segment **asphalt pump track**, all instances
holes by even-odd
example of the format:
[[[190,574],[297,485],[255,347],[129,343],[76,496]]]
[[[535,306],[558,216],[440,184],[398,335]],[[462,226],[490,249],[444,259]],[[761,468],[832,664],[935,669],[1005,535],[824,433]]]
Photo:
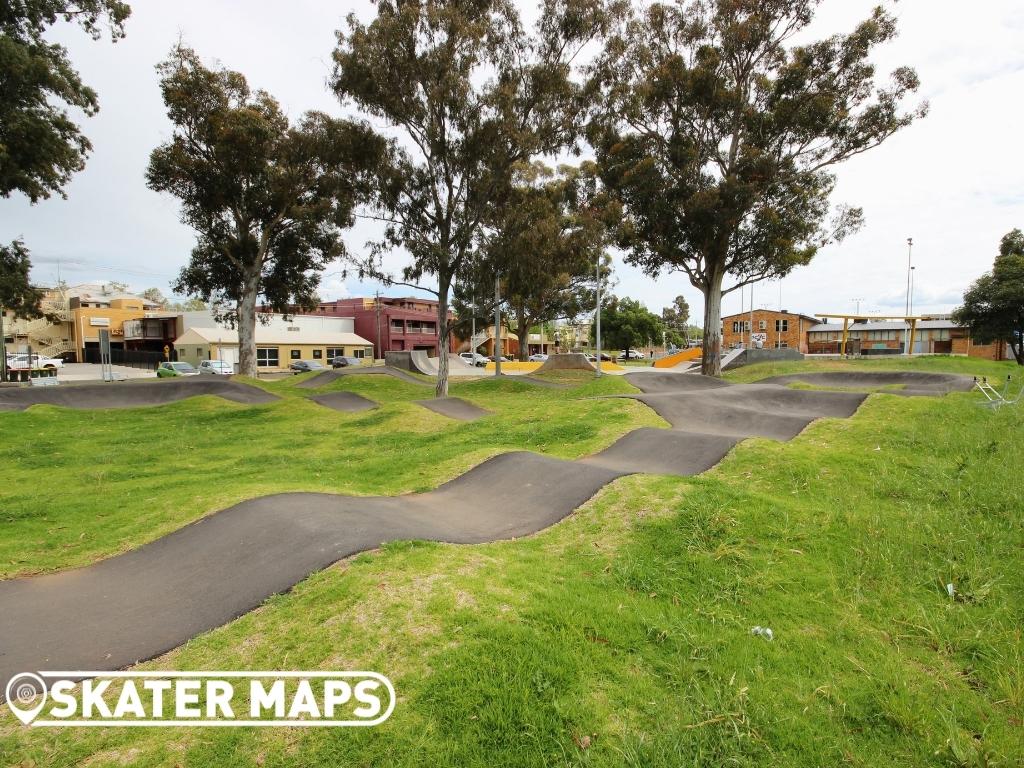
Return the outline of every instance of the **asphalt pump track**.
[[[671,429],[635,429],[598,454],[572,462],[528,452],[510,452],[493,457],[430,492],[392,497],[358,497],[317,493],[282,493],[249,500],[205,517],[144,546],[85,567],[0,582],[0,693],[13,674],[44,669],[116,670],[162,654],[259,606],[266,600],[341,559],[394,540],[431,540],[466,545],[527,536],[562,520],[614,479],[640,472],[687,476],[700,473],[716,465],[742,438],[753,436],[789,440],[818,417],[849,418],[867,397],[864,393],[796,390],[774,384],[730,385],[719,380],[678,373],[626,374],[641,393],[633,396],[661,414]],[[961,377],[936,384],[927,394],[961,389],[971,380]]]

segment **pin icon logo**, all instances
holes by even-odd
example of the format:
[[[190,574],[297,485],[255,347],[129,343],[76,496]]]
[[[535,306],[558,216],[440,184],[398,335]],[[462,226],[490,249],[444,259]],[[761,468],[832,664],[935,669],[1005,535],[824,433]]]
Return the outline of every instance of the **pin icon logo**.
[[[32,673],[21,673],[10,679],[6,687],[5,696],[9,708],[22,723],[28,725],[42,709],[47,700],[46,687],[41,677]],[[39,699],[34,707],[27,706],[35,699]]]

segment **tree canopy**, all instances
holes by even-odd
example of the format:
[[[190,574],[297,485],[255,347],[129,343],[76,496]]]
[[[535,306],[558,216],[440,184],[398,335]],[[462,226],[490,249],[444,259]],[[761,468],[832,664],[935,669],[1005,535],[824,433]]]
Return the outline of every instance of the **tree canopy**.
[[[963,305],[954,312],[954,321],[968,326],[973,340],[983,344],[996,342],[1009,343],[1018,365],[1024,365],[1024,233],[1019,229],[1014,229],[1003,237],[992,270],[975,281],[965,295]]]
[[[447,315],[453,282],[467,266],[478,247],[494,207],[504,205],[511,193],[513,169],[536,156],[556,152],[572,144],[580,128],[580,90],[570,77],[573,57],[600,29],[604,17],[599,3],[588,0],[546,0],[534,34],[525,33],[514,4],[507,0],[390,2],[378,2],[376,18],[366,26],[350,14],[345,31],[339,31],[332,85],[339,98],[382,120],[398,138],[378,179],[373,215],[385,222],[384,236],[358,265],[359,273],[389,283],[428,289],[438,297],[439,397],[447,395],[449,327]],[[401,247],[411,259],[399,276],[384,271],[380,261],[384,252]],[[425,276],[436,280],[436,288],[420,284]]]
[[[104,27],[109,30],[111,40],[116,41],[124,36],[124,23],[130,14],[129,4],[116,0],[7,0],[0,9],[0,167],[0,196],[6,197],[19,190],[34,203],[55,193],[63,195],[62,188],[74,173],[82,169],[91,144],[68,113],[68,107],[80,110],[87,116],[95,115],[99,107],[96,92],[83,83],[64,47],[46,40],[43,34],[59,20],[77,24],[94,39],[100,38]]]
[[[663,325],[661,318],[651,312],[639,301],[628,297],[618,298],[613,295],[608,297],[607,303],[602,302],[601,321],[602,346],[607,349],[628,350],[661,340]],[[596,340],[596,326],[592,328],[592,341]]]
[[[821,0],[690,0],[673,4],[657,3],[625,14],[592,68],[594,114],[588,129],[608,191],[623,210],[618,242],[628,250],[628,260],[655,276],[666,271],[680,271],[705,295],[703,373],[720,374],[721,295],[754,281],[783,276],[796,267],[808,263],[822,245],[845,236],[860,224],[860,210],[841,207],[830,218],[830,196],[835,183],[830,167],[874,147],[925,113],[925,106],[904,112],[901,102],[919,86],[913,69],[897,67],[887,84],[877,84],[871,58],[875,48],[896,36],[896,20],[879,7],[850,33],[797,45],[792,40],[809,25]]]
[[[255,329],[257,300],[283,314],[295,307],[312,308],[318,302],[316,291],[324,265],[346,253],[340,233],[353,222],[353,210],[368,189],[368,175],[385,145],[365,124],[334,119],[320,112],[307,112],[293,126],[276,101],[263,90],[251,91],[243,75],[223,68],[209,70],[192,50],[178,46],[159,67],[163,99],[175,129],[172,138],[152,152],[147,173],[149,188],[175,195],[182,202],[182,220],[198,232],[198,243],[173,287],[176,293],[194,294],[206,302],[213,301],[221,317],[237,325],[240,344],[239,373],[256,375]]]
[[[679,347],[688,340],[689,330],[690,307],[684,296],[680,295],[673,300],[672,306],[663,308],[662,313],[666,342]]]
[[[587,169],[563,166],[558,173],[538,162],[519,169],[505,205],[495,207],[488,221],[490,232],[485,238],[473,268],[457,288],[455,306],[460,316],[465,312],[479,312],[482,305],[487,313],[493,312],[493,289],[495,277],[499,277],[503,312],[509,326],[519,339],[519,358],[524,361],[528,355],[529,330],[536,325],[560,319],[575,319],[585,308],[592,308],[597,268],[607,241],[607,228],[589,209],[593,191],[593,178],[587,174]]]
[[[43,316],[40,306],[42,291],[32,286],[29,276],[31,266],[28,251],[19,239],[8,246],[0,246],[0,311],[6,310],[12,311],[15,317],[29,319]]]

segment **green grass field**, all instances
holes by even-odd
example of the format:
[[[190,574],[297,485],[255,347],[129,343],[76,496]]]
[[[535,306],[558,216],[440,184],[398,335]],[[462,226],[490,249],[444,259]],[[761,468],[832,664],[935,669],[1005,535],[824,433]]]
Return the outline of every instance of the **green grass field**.
[[[154,669],[373,669],[388,675],[398,690],[398,706],[387,724],[371,729],[29,729],[0,713],[0,765],[29,766],[489,766],[893,766],[1012,766],[1024,764],[1024,479],[1024,407],[995,412],[978,407],[975,393],[916,399],[877,394],[852,419],[818,421],[789,443],[748,439],[713,470],[697,478],[634,476],[616,481],[562,523],[527,539],[476,546],[401,542],[340,562],[252,612],[142,666]],[[451,423],[408,402],[431,392],[384,377],[343,378],[338,384],[386,404],[378,411],[348,417],[305,401],[292,380],[262,385],[286,396],[281,403],[246,409],[213,398],[133,412],[86,413],[44,408],[0,415],[5,485],[0,490],[0,561],[7,576],[79,565],[142,543],[241,498],[287,489],[387,494],[429,488],[495,453],[519,447],[570,458],[598,450],[632,427],[662,423],[638,402],[584,398],[631,389],[621,378],[562,378],[568,389],[548,390],[506,380],[459,383],[451,391],[497,413],[475,424]],[[737,382],[808,369],[901,369],[903,360],[749,367],[730,375]],[[1014,367],[971,360],[930,358],[912,361],[913,368],[1005,377]],[[773,628],[773,642],[749,634],[755,624]]]

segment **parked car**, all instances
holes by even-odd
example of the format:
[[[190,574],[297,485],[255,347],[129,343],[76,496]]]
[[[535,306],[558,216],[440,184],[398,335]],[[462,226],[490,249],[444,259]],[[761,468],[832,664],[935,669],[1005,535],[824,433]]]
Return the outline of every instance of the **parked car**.
[[[625,351],[620,354],[618,359],[623,360],[645,360],[644,354],[636,350],[629,349]]]
[[[198,369],[200,374],[223,375],[232,375],[234,371],[233,365],[225,361],[217,360],[203,360]]]
[[[25,369],[29,368],[38,369],[58,369],[63,367],[63,360],[56,358],[51,358],[34,354],[30,364],[28,354],[7,355],[7,367],[11,369]]]
[[[531,355],[528,359],[532,362],[544,362],[548,360],[548,354],[538,353]]]
[[[467,364],[479,367],[485,366],[488,362],[488,358],[476,352],[464,352],[459,355]]]
[[[299,360],[290,364],[289,369],[296,374],[305,372],[320,371],[325,370],[325,366],[318,361],[312,360]]]
[[[338,368],[358,366],[362,364],[362,359],[349,356],[339,356],[332,358],[329,362],[333,368]]]
[[[157,370],[157,374],[158,378],[163,378],[185,376],[199,376],[199,371],[188,362],[162,362]]]
[[[511,360],[505,356],[501,356],[501,361],[504,362],[511,362]],[[488,356],[487,359],[490,362],[495,362],[495,358],[492,354],[492,356]]]
[[[589,362],[594,363],[597,359],[595,355],[591,353],[587,353],[586,358]],[[601,360],[609,362],[611,361],[611,357],[606,353],[602,352],[601,355]]]

